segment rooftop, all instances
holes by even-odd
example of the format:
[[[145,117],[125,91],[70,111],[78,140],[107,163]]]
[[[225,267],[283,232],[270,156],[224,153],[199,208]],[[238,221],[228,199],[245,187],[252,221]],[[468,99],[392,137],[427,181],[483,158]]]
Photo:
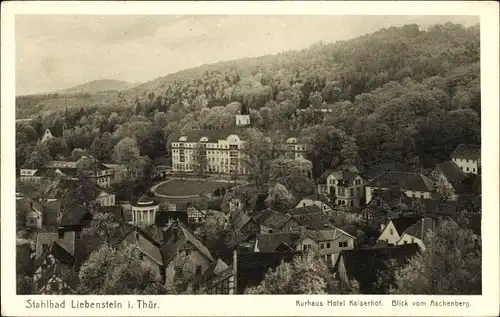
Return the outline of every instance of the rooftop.
[[[368,183],[366,186],[371,187],[386,188],[390,189],[393,188],[397,188],[407,190],[426,192],[434,191],[433,181],[424,175],[420,173],[409,172],[391,171],[386,171]]]
[[[459,144],[452,154],[451,153],[451,158],[469,159],[474,160],[480,160],[481,156],[481,149],[480,145],[464,144]]]

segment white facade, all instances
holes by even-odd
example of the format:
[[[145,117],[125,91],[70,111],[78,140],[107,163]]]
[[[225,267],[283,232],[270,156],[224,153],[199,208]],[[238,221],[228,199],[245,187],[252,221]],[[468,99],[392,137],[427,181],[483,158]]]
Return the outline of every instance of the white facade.
[[[250,124],[250,116],[248,115],[243,115],[240,114],[236,115],[236,126],[238,127],[242,127],[249,126]]]
[[[386,226],[382,228],[381,233],[381,234],[377,240],[378,241],[384,241],[388,243],[389,244],[395,245],[400,239],[401,238],[398,233],[392,221],[389,221],[389,222]]]
[[[425,249],[425,247],[423,241],[407,233],[404,233],[401,238],[401,239],[398,240],[396,244],[399,245],[407,244],[416,243],[423,252]]]
[[[326,182],[326,191],[331,194],[333,194],[336,198],[335,204],[340,206],[344,206],[348,208],[357,208],[362,206],[364,197],[364,185],[365,181],[359,176],[355,177],[350,183],[339,186],[341,179],[337,179],[333,173],[327,177]]]
[[[140,199],[137,203],[132,205],[132,224],[137,225],[151,225],[155,223],[155,217],[159,210],[159,204],[155,204],[153,200],[147,200],[141,201]]]
[[[54,138],[52,134],[48,128],[47,128],[41,140],[41,142],[45,142],[53,138]]]
[[[454,157],[452,159],[459,167],[464,173],[471,174],[476,174],[476,176],[479,172],[480,166],[480,160],[467,159]]]
[[[417,198],[430,199],[432,198],[431,193],[432,192],[426,191],[421,191],[403,190],[404,194],[408,197],[413,198]],[[370,187],[366,187],[365,191],[366,197],[366,204],[367,204],[372,200],[373,196],[373,194],[372,196],[374,190],[389,190],[389,188]]]
[[[102,191],[95,200],[95,202],[100,204],[102,206],[115,206],[115,195],[113,194],[108,193],[104,191]]]

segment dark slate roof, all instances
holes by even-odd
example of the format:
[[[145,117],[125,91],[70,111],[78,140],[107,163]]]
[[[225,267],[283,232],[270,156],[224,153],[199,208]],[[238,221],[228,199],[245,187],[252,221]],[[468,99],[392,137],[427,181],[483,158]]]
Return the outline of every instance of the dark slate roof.
[[[391,247],[371,248],[345,250],[341,251],[339,259],[343,260],[345,267],[347,276],[350,280],[355,279],[359,284],[361,294],[373,294],[377,293],[375,285],[381,272],[387,270],[387,265],[392,258],[400,265],[406,262],[418,252],[419,248],[417,244],[406,244]],[[338,260],[337,265],[341,262]]]
[[[291,216],[309,215],[312,214],[320,214],[322,213],[322,209],[319,206],[315,205],[309,205],[311,206],[299,207],[295,208],[288,211],[287,213]]]
[[[125,236],[122,240],[127,242],[131,244],[135,244],[141,251],[155,261],[158,265],[162,266],[164,264],[160,250],[161,245],[148,235],[148,234],[138,227],[133,227]]]
[[[437,165],[437,169],[445,176],[448,181],[457,183],[461,182],[467,178],[467,176],[458,166],[455,162],[451,161],[446,161]]]
[[[308,215],[295,215],[294,214],[293,219],[299,223],[299,225],[303,226],[310,230],[321,230],[327,228],[331,228],[332,226],[330,222],[329,218],[322,214],[310,214]]]
[[[398,218],[391,219],[391,220],[399,235],[401,236],[403,232],[404,232],[410,227],[417,223],[422,218],[420,217],[400,217]]]
[[[347,170],[342,170],[338,171],[338,170],[331,173],[339,183],[340,184],[344,183],[349,185],[352,184],[355,179],[359,176],[360,176],[360,173]]]
[[[45,259],[48,255],[52,255],[59,261],[69,267],[73,266],[75,259],[73,255],[68,252],[65,248],[60,245],[58,241],[54,241],[49,245],[48,249],[43,252],[41,256],[35,259],[34,264],[34,271],[43,263]]]
[[[164,242],[160,249],[163,261],[166,266],[171,261],[178,251],[182,250],[188,246],[188,244],[192,245],[195,248],[210,261],[215,261],[212,256],[210,252],[189,230],[185,225],[180,222],[174,223],[164,232]],[[177,232],[177,236],[176,236],[175,232]]]
[[[175,140],[175,142],[179,142],[180,137],[184,136],[187,138],[187,142],[199,142],[201,138],[206,137],[208,140],[208,142],[216,142],[219,140],[225,140],[229,135],[236,134],[241,139],[244,137],[243,130],[236,127],[231,128],[217,129],[194,130],[189,132],[183,133],[179,133],[171,140]]]
[[[42,232],[37,235],[36,244],[36,257],[39,257],[42,253],[42,247],[44,244],[49,245],[56,241],[62,247],[70,254],[73,255],[75,254],[75,232],[65,232],[63,239],[59,239],[59,236],[57,232]]]
[[[404,233],[420,239],[422,242],[426,236],[428,232],[434,230],[436,225],[435,220],[434,220],[430,218],[423,218],[418,221],[418,222],[406,229]]]
[[[54,126],[49,128],[48,128],[53,137],[60,138],[63,136],[63,126],[58,127]]]
[[[396,188],[408,190],[427,192],[435,190],[434,189],[433,181],[424,175],[420,173],[409,172],[391,171],[386,171],[368,183],[366,186],[370,187],[389,188]]]
[[[61,226],[78,226],[82,225],[85,220],[91,219],[92,215],[91,211],[86,207],[82,206],[77,206],[79,207],[74,207],[63,212],[60,223]]]
[[[305,236],[305,235],[299,232],[278,232],[280,233],[262,234],[257,235],[256,240],[256,245],[260,253],[261,252],[275,252],[280,245],[285,245],[291,249],[294,250],[296,246]]]
[[[481,158],[481,149],[480,145],[463,144],[459,144],[452,154],[451,155],[452,158],[456,158],[467,159],[477,160]]]
[[[300,252],[239,252],[237,255],[237,294],[243,294],[246,288],[260,284],[264,278],[265,274],[279,266],[283,262],[291,262],[297,256],[301,254]]]
[[[466,178],[456,186],[455,191],[458,194],[480,194],[481,192],[481,177],[477,175],[472,174],[468,174]]]
[[[248,222],[252,221],[251,217],[247,215],[244,211],[240,209],[236,209],[231,213],[230,218],[230,222],[233,228],[237,231],[244,227]]]
[[[281,229],[291,218],[290,216],[280,212],[269,209],[266,209],[256,214],[253,218],[256,222],[266,227],[278,229]]]

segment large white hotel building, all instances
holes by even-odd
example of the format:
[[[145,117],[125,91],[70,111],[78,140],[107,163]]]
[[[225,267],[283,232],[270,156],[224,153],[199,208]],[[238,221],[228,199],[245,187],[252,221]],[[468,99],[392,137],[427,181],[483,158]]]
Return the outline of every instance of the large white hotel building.
[[[180,137],[171,143],[172,153],[172,170],[175,172],[190,172],[198,170],[201,159],[206,173],[228,174],[232,172],[237,172],[240,174],[247,174],[242,158],[243,153],[240,151],[244,145],[243,134],[244,129],[250,125],[250,116],[246,114],[236,115],[236,127],[232,128],[217,130],[196,130],[180,135]],[[296,159],[305,158],[306,145],[299,143],[299,137],[300,131],[296,130],[291,130],[287,132],[285,148],[284,149],[287,155]]]

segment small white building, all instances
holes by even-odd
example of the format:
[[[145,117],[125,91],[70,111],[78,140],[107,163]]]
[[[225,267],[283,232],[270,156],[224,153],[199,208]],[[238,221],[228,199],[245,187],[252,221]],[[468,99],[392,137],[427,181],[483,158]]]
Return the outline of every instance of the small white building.
[[[464,173],[471,174],[480,174],[481,168],[481,149],[479,145],[472,145],[460,144],[451,155],[452,160]]]
[[[137,225],[146,225],[146,226],[154,224],[156,215],[159,211],[159,202],[155,200],[155,199],[151,197],[143,196],[136,202],[132,203],[132,224]]]

